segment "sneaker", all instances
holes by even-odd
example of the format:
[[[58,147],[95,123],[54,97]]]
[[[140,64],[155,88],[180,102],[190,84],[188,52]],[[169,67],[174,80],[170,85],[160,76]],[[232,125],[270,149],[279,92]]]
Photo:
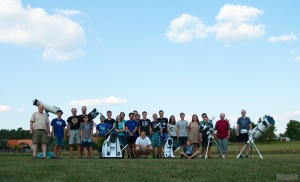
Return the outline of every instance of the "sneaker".
[[[248,158],[248,154],[246,154],[246,158]]]
[[[243,158],[242,154],[241,156],[240,154],[239,158]]]
[[[130,158],[130,155],[128,155],[128,158]]]
[[[73,156],[70,156],[70,159],[73,159]]]
[[[153,155],[153,159],[155,159],[155,155]]]
[[[158,154],[156,157],[157,158],[161,158]]]
[[[180,157],[180,159],[183,159],[184,158],[182,154]]]
[[[33,159],[37,159],[37,157],[35,156],[33,156]]]

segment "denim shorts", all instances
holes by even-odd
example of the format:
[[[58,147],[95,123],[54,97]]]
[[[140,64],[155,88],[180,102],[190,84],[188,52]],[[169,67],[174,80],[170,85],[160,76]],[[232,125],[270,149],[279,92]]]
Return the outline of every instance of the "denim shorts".
[[[54,145],[63,146],[64,146],[64,137],[55,137],[54,143],[56,144]]]

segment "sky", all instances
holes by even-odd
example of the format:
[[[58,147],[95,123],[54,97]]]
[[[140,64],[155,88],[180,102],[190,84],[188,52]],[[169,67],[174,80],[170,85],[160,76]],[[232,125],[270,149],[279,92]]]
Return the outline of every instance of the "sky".
[[[178,121],[180,112],[185,112],[186,120],[190,121],[192,115],[206,113],[219,119],[219,114],[224,112],[231,125],[236,125],[237,118],[241,116],[241,110],[245,109],[252,122],[256,123],[261,116],[270,115],[275,119],[276,133],[283,133],[290,119],[300,121],[300,87],[299,83],[300,53],[299,35],[300,31],[299,16],[299,1],[293,0],[288,3],[281,1],[206,1],[190,0],[186,1],[172,0],[157,0],[147,1],[133,0],[121,1],[113,0],[107,1],[41,0],[0,0],[0,85],[0,113],[1,121],[0,128],[4,129],[29,128],[30,117],[38,108],[31,103],[37,99],[49,105],[61,108],[64,112],[63,119],[67,119],[71,114],[70,110],[74,107],[81,113],[81,106],[87,106],[88,112],[95,108],[104,115],[111,109],[114,118],[122,111],[127,115],[134,110],[148,112],[148,118],[152,118],[152,114],[164,109],[165,117],[175,115]],[[53,113],[49,115],[50,120],[56,117]],[[94,120],[99,122],[99,117]]]

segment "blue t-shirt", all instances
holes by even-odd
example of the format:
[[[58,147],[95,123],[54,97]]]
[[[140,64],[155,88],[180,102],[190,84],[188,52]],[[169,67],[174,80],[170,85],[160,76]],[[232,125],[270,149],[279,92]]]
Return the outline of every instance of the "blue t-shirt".
[[[190,155],[194,153],[194,149],[193,145],[187,146],[186,144],[184,147],[184,153]]]
[[[242,128],[243,129],[248,131],[249,130],[249,126],[251,123],[251,122],[250,118],[246,117],[244,118],[240,117],[239,119],[238,117],[237,124],[239,124],[239,131],[237,132],[241,133]]]
[[[96,129],[99,131],[98,134],[99,137],[104,137],[104,135],[108,132],[110,128],[110,124],[106,123],[101,123],[97,125]]]
[[[60,137],[63,138],[64,136],[64,129],[66,126],[66,122],[62,119],[60,119],[60,120],[56,118],[51,121],[51,126],[54,126],[54,134],[56,137]]]
[[[136,132],[133,133],[134,130],[136,128],[139,126],[138,122],[134,120],[132,121],[129,120],[125,122],[125,127],[127,127],[130,132],[134,134],[132,135],[135,136],[136,136]],[[126,136],[129,136],[129,134],[127,131]]]

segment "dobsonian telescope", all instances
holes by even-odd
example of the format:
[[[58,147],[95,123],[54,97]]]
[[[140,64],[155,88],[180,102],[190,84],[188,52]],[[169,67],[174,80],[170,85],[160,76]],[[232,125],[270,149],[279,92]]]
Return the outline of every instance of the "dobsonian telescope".
[[[50,112],[56,115],[57,114],[57,110],[61,109],[60,108],[56,106],[51,106],[47,104],[43,103],[43,102],[36,99],[33,101],[33,105],[37,106],[42,105],[44,106],[45,113],[49,116],[48,112],[49,113]],[[47,142],[47,148],[46,157],[52,159],[54,159],[55,155],[50,152],[49,151],[49,142]],[[43,153],[41,153],[36,156],[38,159],[42,159],[43,157]]]

